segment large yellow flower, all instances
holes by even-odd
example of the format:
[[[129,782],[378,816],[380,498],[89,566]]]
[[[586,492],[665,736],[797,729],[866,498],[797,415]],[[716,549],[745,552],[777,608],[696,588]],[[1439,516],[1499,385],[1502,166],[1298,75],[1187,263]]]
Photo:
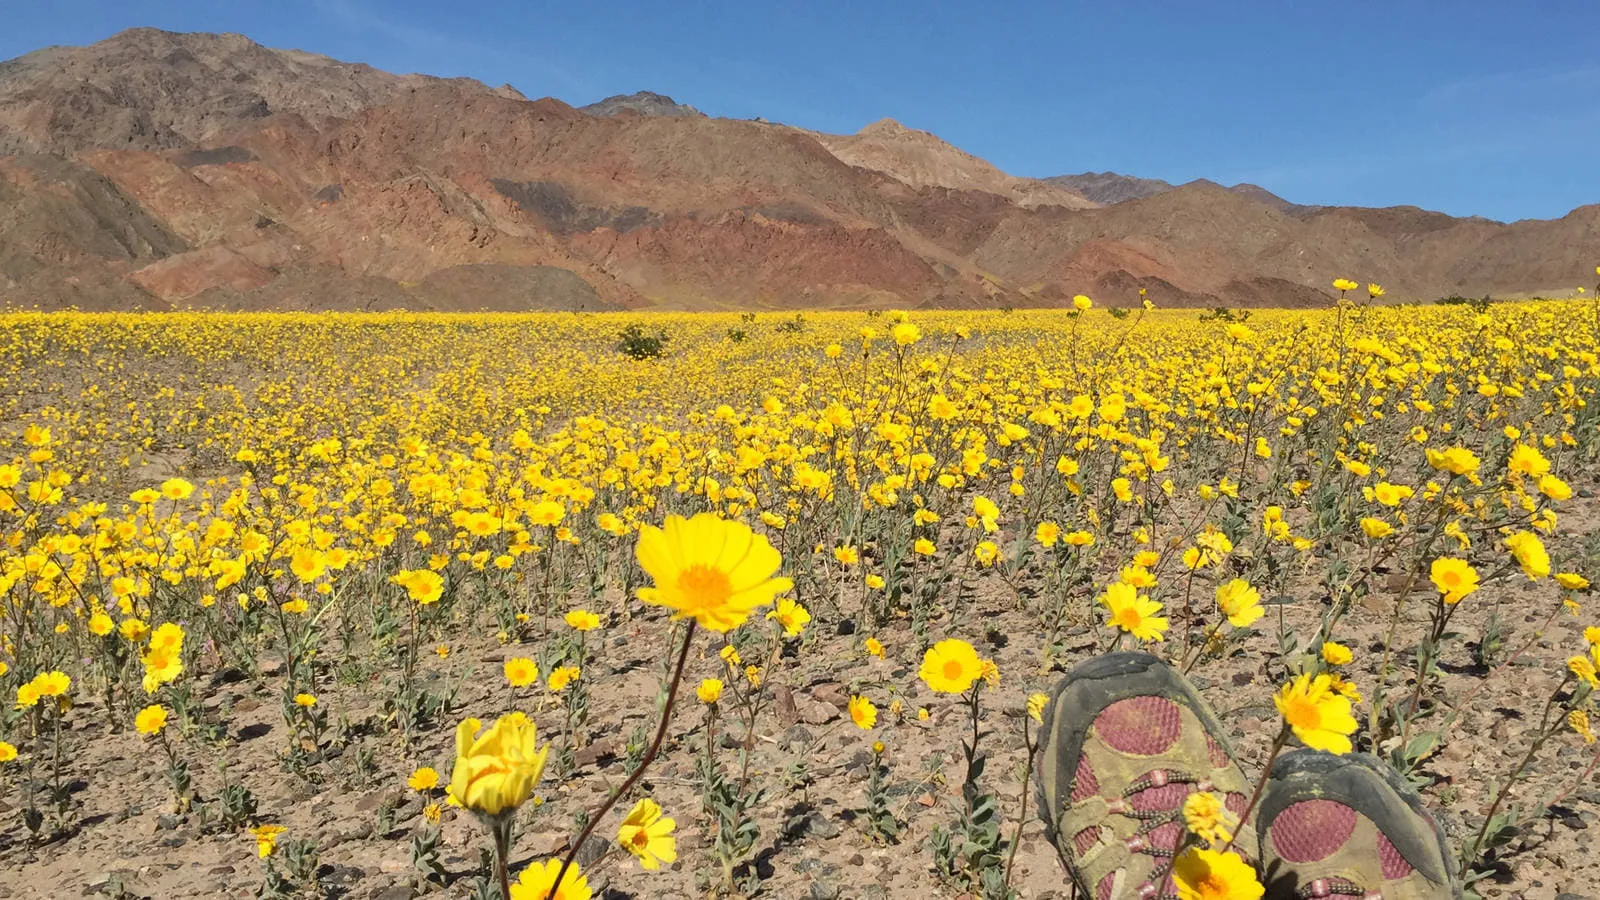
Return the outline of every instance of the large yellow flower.
[[[720,679],[712,678],[705,678],[696,688],[697,697],[705,704],[714,704],[720,701],[724,688],[724,684]]]
[[[1257,900],[1263,896],[1264,890],[1253,869],[1233,852],[1220,852],[1199,848],[1190,848],[1174,861],[1171,878],[1180,900]]]
[[[503,674],[509,684],[513,687],[524,687],[539,679],[539,672],[537,664],[534,660],[526,657],[510,657],[503,662]]]
[[[877,715],[877,710],[874,704],[867,698],[863,696],[851,696],[848,705],[848,711],[853,723],[863,730],[870,730],[875,726]]]
[[[775,608],[767,613],[766,618],[777,622],[783,628],[785,635],[793,637],[800,634],[812,618],[804,606],[790,598],[782,598],[777,601]]]
[[[543,748],[536,747],[537,731],[535,724],[519,711],[502,716],[482,734],[478,733],[482,725],[479,719],[469,718],[460,723],[456,732],[457,754],[447,794],[460,806],[490,816],[514,809],[526,801],[542,777],[548,745]]]
[[[588,610],[576,609],[565,614],[564,620],[569,627],[581,632],[592,630],[599,626],[599,617]]]
[[[1186,798],[1182,806],[1182,815],[1189,831],[1203,840],[1210,842],[1225,842],[1233,839],[1232,829],[1237,823],[1237,817],[1226,808],[1222,799],[1214,793],[1207,791],[1197,791]]]
[[[419,570],[402,570],[389,580],[406,589],[411,599],[421,605],[427,605],[437,601],[442,597],[443,579],[437,572],[426,569]]]
[[[1531,580],[1538,580],[1549,575],[1551,570],[1551,562],[1542,542],[1537,536],[1530,532],[1517,532],[1506,538],[1504,543],[1517,561],[1525,575]]]
[[[674,609],[674,618],[692,618],[709,630],[725,632],[744,623],[753,610],[771,603],[775,597],[793,587],[790,578],[773,576],[782,563],[780,554],[766,539],[741,522],[725,520],[715,514],[701,513],[690,519],[669,515],[662,528],[641,526],[636,552],[640,565],[656,584],[638,591],[641,601]]]
[[[1139,594],[1134,586],[1120,581],[1109,585],[1099,599],[1110,613],[1110,625],[1120,629],[1143,641],[1162,641],[1168,626],[1168,618],[1156,615],[1162,611],[1161,604]]]
[[[942,693],[959,694],[969,689],[982,673],[982,662],[973,646],[961,639],[947,639],[937,643],[926,651],[919,673],[920,678],[934,691]]]
[[[1248,626],[1264,615],[1259,592],[1243,579],[1234,579],[1216,587],[1216,597],[1219,608],[1235,628],[1242,628]]]
[[[141,735],[152,736],[159,735],[166,725],[168,716],[167,711],[157,703],[141,709],[135,719],[135,728]]]
[[[617,837],[618,842],[638,859],[641,867],[647,870],[655,870],[664,862],[670,864],[677,859],[675,839],[672,834],[675,828],[675,820],[664,816],[661,808],[653,799],[645,798],[638,801],[621,824]]]
[[[1547,459],[1538,449],[1527,444],[1517,443],[1509,455],[1507,467],[1510,472],[1536,479],[1540,478],[1549,473],[1550,469],[1550,464]]]
[[[153,694],[160,686],[174,681],[182,674],[183,668],[182,655],[176,652],[153,650],[140,658],[145,670],[141,685],[147,694]]]
[[[1476,472],[1480,464],[1479,457],[1469,449],[1462,447],[1452,447],[1441,451],[1431,448],[1426,449],[1425,456],[1429,464],[1435,469],[1457,475],[1470,475]]]
[[[68,693],[71,687],[71,678],[63,672],[57,670],[53,670],[37,674],[32,681],[38,690],[41,697],[53,697],[62,696]]]
[[[1443,603],[1454,605],[1478,589],[1478,574],[1474,568],[1464,560],[1446,557],[1441,557],[1432,562],[1430,572],[1430,579],[1442,595]]]
[[[275,852],[278,838],[287,830],[284,826],[271,824],[263,824],[250,829],[249,832],[256,842],[259,858],[269,858]]]
[[[1306,746],[1336,754],[1349,753],[1354,748],[1348,736],[1355,732],[1357,723],[1351,712],[1350,700],[1336,692],[1333,678],[1326,674],[1313,677],[1308,674],[1303,674],[1281,688],[1274,699],[1280,713],[1296,735]]]
[[[559,887],[555,886],[555,881],[560,875],[562,864],[560,859],[551,859],[541,863],[532,863],[522,871],[517,881],[510,885],[511,900],[590,900],[592,892],[576,860],[569,867]]]

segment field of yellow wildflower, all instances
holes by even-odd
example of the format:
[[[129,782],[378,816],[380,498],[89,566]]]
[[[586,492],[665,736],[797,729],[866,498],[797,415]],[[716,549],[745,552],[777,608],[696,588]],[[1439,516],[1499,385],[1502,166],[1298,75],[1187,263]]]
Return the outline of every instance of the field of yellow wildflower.
[[[1600,640],[1587,580],[1599,576],[1600,309],[1586,301],[1419,307],[1378,305],[1356,290],[1334,310],[1239,313],[1097,308],[1042,312],[625,315],[1,314],[0,332],[0,897],[498,897],[673,897],[1067,897],[1072,890],[1040,828],[1027,776],[1039,739],[1040,694],[1065,670],[1106,650],[1144,648],[1183,670],[1216,709],[1252,780],[1271,756],[1298,745],[1378,754],[1419,787],[1480,896],[1592,894],[1597,748],[1591,728]]]

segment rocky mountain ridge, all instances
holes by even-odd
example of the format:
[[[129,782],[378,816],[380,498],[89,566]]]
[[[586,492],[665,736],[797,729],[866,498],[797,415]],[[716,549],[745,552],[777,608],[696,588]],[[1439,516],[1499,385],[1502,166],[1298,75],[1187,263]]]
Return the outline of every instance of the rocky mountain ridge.
[[[1294,207],[1258,190],[1196,182],[1117,202],[1095,202],[1088,187],[1015,177],[922,131],[886,119],[851,135],[828,135],[768,122],[712,118],[658,94],[612,98],[586,110],[465,79],[393,74],[304,52],[267,49],[239,35],[177,34],[136,28],[86,48],[48,48],[0,65],[0,302],[13,306],[98,308],[773,309],[904,306],[983,307],[1059,305],[1084,292],[1106,305],[1134,304],[1140,289],[1167,305],[1303,305],[1329,302],[1328,279],[1344,274],[1383,282],[1398,297],[1566,289],[1591,268],[1600,237],[1600,206],[1581,207],[1562,219],[1504,224],[1403,208]]]

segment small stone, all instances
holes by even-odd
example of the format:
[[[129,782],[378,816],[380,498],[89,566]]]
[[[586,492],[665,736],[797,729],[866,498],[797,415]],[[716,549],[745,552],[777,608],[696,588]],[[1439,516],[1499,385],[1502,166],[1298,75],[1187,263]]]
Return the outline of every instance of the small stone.
[[[841,710],[848,708],[849,698],[837,683],[825,683],[812,688],[811,695],[814,700],[827,703]]]
[[[602,739],[589,744],[575,751],[574,758],[576,765],[580,767],[594,766],[603,761],[613,760],[618,754],[617,742],[609,739]]]
[[[807,836],[826,840],[839,836],[841,831],[838,825],[824,815],[814,812],[807,817],[805,825],[805,832]]]
[[[568,835],[564,832],[551,831],[534,833],[523,836],[517,842],[518,850],[541,858],[554,856],[566,849],[568,844]]]
[[[325,879],[334,883],[347,885],[353,884],[365,877],[365,871],[359,867],[346,865],[333,866],[333,870],[326,875]]]
[[[788,730],[799,721],[799,713],[796,707],[792,689],[785,685],[780,685],[774,689],[774,712],[777,718],[780,729]]]
[[[830,882],[819,880],[812,882],[808,896],[812,900],[836,900],[840,895],[840,887]]]
[[[800,703],[799,709],[801,720],[810,725],[822,725],[837,719],[840,714],[840,710],[832,704],[816,700],[805,700]]]
[[[791,752],[808,748],[814,740],[814,736],[804,725],[795,724],[784,730],[780,738],[780,744],[787,750]]]

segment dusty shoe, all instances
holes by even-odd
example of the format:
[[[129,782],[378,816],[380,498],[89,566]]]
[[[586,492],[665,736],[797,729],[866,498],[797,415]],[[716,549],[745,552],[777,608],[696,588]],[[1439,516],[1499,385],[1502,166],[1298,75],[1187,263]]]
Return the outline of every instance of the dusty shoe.
[[[1193,791],[1210,791],[1222,796],[1226,806],[1237,817],[1247,804],[1249,787],[1225,744],[1220,727],[1192,687],[1170,666],[1148,654],[1123,652],[1100,657],[1079,666],[1056,685],[1044,714],[1037,777],[1038,804],[1049,836],[1081,890],[1094,900],[1137,897],[1146,900],[1176,896],[1169,875],[1175,850],[1186,832],[1180,808]],[[1256,847],[1253,830],[1242,826],[1235,846],[1242,851]]]
[[[1391,767],[1365,754],[1334,755],[1308,749],[1281,756],[1273,767],[1257,816],[1262,881],[1268,898],[1379,897],[1389,900],[1445,900],[1461,896],[1455,865],[1440,828],[1422,807],[1420,798]]]

